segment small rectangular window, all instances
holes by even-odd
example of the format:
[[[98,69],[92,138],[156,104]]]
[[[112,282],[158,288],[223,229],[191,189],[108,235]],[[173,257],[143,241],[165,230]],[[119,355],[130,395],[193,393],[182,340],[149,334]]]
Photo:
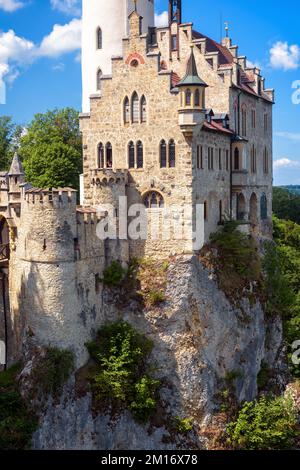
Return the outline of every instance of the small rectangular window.
[[[256,111],[254,108],[252,111],[252,128],[255,129],[256,127]]]
[[[203,163],[203,147],[198,145],[197,148],[197,167],[198,169],[202,169],[204,168]]]
[[[268,130],[268,114],[265,113],[264,116],[264,132],[266,133]]]
[[[219,149],[219,170],[222,170],[222,151],[223,150]]]
[[[211,147],[209,147],[208,150],[208,168],[209,170],[213,170],[214,168],[214,149]]]

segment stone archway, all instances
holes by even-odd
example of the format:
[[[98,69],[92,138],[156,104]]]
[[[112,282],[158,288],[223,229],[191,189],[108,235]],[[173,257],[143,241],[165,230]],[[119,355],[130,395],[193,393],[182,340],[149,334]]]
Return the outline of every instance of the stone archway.
[[[245,221],[246,211],[246,203],[245,196],[241,193],[237,195],[237,220],[243,221],[244,219]]]
[[[250,204],[249,219],[252,225],[257,225],[258,221],[258,201],[257,197],[255,193],[254,192],[251,196],[250,200]]]

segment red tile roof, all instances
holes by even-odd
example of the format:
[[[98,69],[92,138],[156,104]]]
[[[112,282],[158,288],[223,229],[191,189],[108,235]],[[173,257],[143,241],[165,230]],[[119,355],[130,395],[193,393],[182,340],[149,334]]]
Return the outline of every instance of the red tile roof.
[[[233,57],[229,50],[224,46],[223,46],[212,39],[198,32],[193,30],[193,39],[206,39],[206,50],[208,53],[211,52],[219,52],[219,64],[222,65],[229,65],[233,63]]]
[[[204,120],[203,128],[207,130],[210,130],[216,132],[221,132],[229,135],[233,135],[235,133],[231,130],[223,127],[222,124],[212,121],[211,122],[205,121]]]

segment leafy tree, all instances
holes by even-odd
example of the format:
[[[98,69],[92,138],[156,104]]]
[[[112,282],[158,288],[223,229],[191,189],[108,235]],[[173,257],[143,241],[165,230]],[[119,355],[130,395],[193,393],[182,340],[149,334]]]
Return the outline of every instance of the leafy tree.
[[[13,154],[13,148],[14,138],[16,131],[16,127],[12,120],[12,118],[8,116],[0,116],[0,171],[6,171],[8,168],[12,158]]]
[[[79,185],[79,175],[82,171],[82,146],[79,122],[78,112],[71,108],[66,108],[61,110],[56,109],[45,113],[35,115],[27,130],[27,133],[21,138],[20,153],[23,160],[27,181],[35,186],[44,188],[51,187],[62,187],[67,186],[78,189]]]
[[[236,448],[246,450],[271,450],[290,449],[293,445],[294,441],[297,436],[297,415],[291,398],[277,397],[278,398],[262,397],[257,401],[245,403],[239,413],[236,421],[230,423],[227,428],[227,432],[229,436],[229,443]]]
[[[123,404],[129,408],[137,420],[143,422],[147,421],[156,408],[155,392],[160,383],[151,376],[147,363],[147,359],[153,348],[153,344],[151,340],[139,333],[129,324],[123,321],[118,322],[106,325],[99,331],[98,340],[87,344],[87,347],[96,364],[95,370],[91,378],[92,390],[93,390],[95,402],[99,404],[104,400],[109,400],[116,405]]]
[[[300,195],[294,193],[286,189],[278,187],[274,187],[273,190],[273,211],[276,216],[281,219],[290,220],[299,224],[300,224]]]

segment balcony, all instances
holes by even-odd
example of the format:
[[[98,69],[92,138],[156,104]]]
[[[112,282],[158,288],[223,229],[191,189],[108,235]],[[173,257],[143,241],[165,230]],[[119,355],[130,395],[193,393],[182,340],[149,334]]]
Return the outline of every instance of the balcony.
[[[236,170],[232,172],[232,186],[236,188],[241,188],[246,186],[249,184],[248,177],[248,171],[246,170],[240,170],[236,171]]]

